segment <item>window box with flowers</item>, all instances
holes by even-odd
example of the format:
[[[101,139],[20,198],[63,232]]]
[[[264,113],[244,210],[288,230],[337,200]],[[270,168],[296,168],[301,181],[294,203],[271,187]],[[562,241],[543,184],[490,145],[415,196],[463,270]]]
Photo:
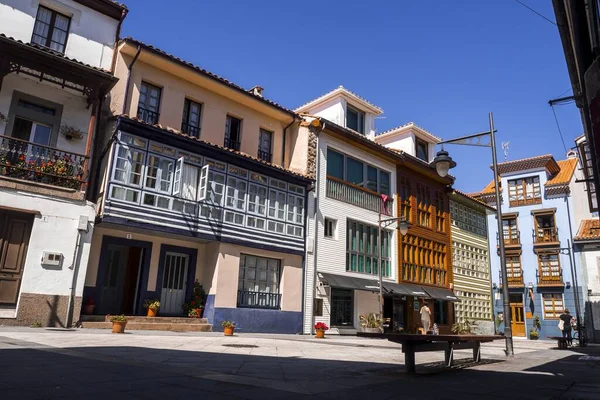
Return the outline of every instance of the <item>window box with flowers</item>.
[[[321,322],[317,322],[314,326],[316,333],[315,337],[317,338],[321,338],[321,339],[325,337],[325,331],[329,330],[329,328],[325,323]]]

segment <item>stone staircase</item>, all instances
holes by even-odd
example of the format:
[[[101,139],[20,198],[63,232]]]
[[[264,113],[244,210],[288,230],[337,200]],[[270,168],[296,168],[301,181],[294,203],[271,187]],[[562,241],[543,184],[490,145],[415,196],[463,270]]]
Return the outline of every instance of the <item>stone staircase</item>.
[[[212,324],[209,324],[206,318],[165,317],[164,317],[127,316],[128,321],[126,328],[128,330],[168,331],[181,332],[212,332]],[[81,328],[108,329],[112,329],[112,323],[105,320],[105,316],[101,315],[80,315]]]

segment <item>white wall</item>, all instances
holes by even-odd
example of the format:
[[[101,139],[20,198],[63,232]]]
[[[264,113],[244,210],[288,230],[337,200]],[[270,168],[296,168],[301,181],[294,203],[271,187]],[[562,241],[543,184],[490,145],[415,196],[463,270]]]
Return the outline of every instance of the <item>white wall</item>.
[[[315,243],[315,231],[317,231],[317,271],[366,279],[377,279],[377,275],[361,273],[347,272],[345,267],[346,263],[346,234],[347,218],[374,226],[378,225],[378,213],[326,197],[326,190],[327,162],[326,158],[328,146],[371,165],[378,167],[391,173],[391,193],[396,193],[396,166],[338,140],[334,139],[323,133],[319,137],[318,154],[319,160],[317,184],[319,188],[318,211],[315,215],[314,200],[308,202],[308,214],[309,218],[307,235],[308,247]],[[306,284],[304,333],[309,333],[312,327],[312,317],[314,278],[314,260],[315,252],[308,251],[306,261]],[[391,244],[391,280],[396,282],[397,268],[396,263],[397,241],[397,232],[390,228],[393,233]],[[334,238],[324,238],[324,218],[336,219],[336,234]],[[322,318],[316,320],[329,324],[329,305],[327,297],[323,293],[324,303],[324,313]],[[315,193],[311,192],[309,199],[314,199]],[[396,209],[394,205],[394,214]]]
[[[83,133],[83,137],[79,140],[75,139],[67,140],[60,132],[58,136],[57,148],[70,152],[84,154],[87,137],[88,127],[91,114],[91,108],[87,110],[87,103],[84,97],[66,89],[62,89],[58,86],[50,83],[40,82],[31,77],[13,74],[9,74],[4,79],[0,93],[0,109],[7,117],[14,92],[16,90],[39,98],[63,105],[61,125],[71,125],[76,127]],[[6,122],[0,121],[0,133],[8,134],[5,130],[6,126]]]
[[[0,32],[6,35],[27,43],[31,41],[37,10],[40,4],[71,17],[70,29],[65,52],[66,56],[93,66],[110,70],[118,21],[72,0],[0,0]]]
[[[75,296],[82,296],[88,261],[95,214],[95,209],[91,203],[69,201],[38,195],[32,193],[18,192],[2,189],[0,193],[0,206],[25,210],[35,210],[40,213],[34,220],[25,263],[20,293],[49,294],[55,295],[68,296],[72,282],[74,270],[70,268],[73,264],[80,215],[87,216],[89,221],[87,234],[82,235],[81,242],[78,274]],[[57,252],[63,254],[62,268],[42,266],[41,261],[43,251]]]
[[[346,127],[346,118],[347,102],[344,97],[338,96],[312,108],[306,110],[307,113],[324,118],[341,126]],[[375,134],[375,116],[371,113],[367,112],[361,107],[351,103],[351,107],[352,107],[365,113],[365,130],[364,134],[369,137],[373,137]]]
[[[389,148],[403,151],[411,155],[416,156],[415,145],[415,137],[413,133],[409,131],[383,138],[378,138],[376,142]]]

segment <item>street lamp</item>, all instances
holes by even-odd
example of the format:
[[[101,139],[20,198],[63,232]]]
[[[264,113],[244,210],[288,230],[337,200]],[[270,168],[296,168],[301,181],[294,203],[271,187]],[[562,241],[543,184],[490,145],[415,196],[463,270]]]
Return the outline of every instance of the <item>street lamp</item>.
[[[441,145],[446,144],[467,145],[491,148],[493,165],[496,206],[496,215],[498,227],[500,262],[502,278],[504,283],[502,287],[503,297],[504,321],[504,333],[506,345],[505,353],[509,356],[514,356],[511,325],[511,318],[509,298],[507,273],[505,261],[504,234],[503,236],[502,216],[498,178],[498,173],[494,126],[492,113],[489,113],[489,121],[490,127],[489,131],[474,134],[440,142]],[[437,154],[433,161],[439,175],[443,177],[447,175],[449,170],[457,165],[443,148]],[[489,143],[483,140],[489,137]]]

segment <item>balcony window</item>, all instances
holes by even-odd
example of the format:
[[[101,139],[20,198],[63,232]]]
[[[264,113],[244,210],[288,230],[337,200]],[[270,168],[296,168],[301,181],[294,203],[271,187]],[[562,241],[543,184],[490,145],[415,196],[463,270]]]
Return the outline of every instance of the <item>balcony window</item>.
[[[264,129],[260,129],[259,142],[258,154],[258,158],[267,162],[272,162],[272,153],[271,155],[273,133]]]
[[[378,262],[381,258],[382,275],[387,277],[391,276],[390,245],[391,232],[382,229],[383,240],[381,244],[378,237],[379,233],[377,227],[364,224],[356,221],[347,220],[347,240],[346,271],[378,275]]]
[[[504,243],[507,245],[519,245],[520,243],[519,233],[517,225],[517,221],[516,218],[512,218],[508,219],[503,219],[502,223],[503,229]]]
[[[436,230],[440,232],[445,232],[446,221],[445,204],[445,196],[444,192],[436,191],[435,207],[436,207]]]
[[[169,194],[171,194],[171,187],[173,175],[174,161],[166,158],[151,154],[149,154],[146,169],[145,188],[150,189]]]
[[[538,283],[542,284],[555,283],[562,283],[562,274],[560,262],[558,253],[553,253],[549,254],[538,254],[538,264],[539,268],[538,275]]]
[[[350,106],[347,106],[346,115],[346,127],[355,131],[361,134],[365,134],[365,113],[358,110]]]
[[[181,131],[191,136],[198,138],[200,137],[200,123],[201,111],[202,105],[189,99],[185,99],[184,106]]]
[[[226,198],[226,206],[230,208],[236,209],[241,211],[245,211],[247,185],[247,181],[235,177],[229,176],[227,181]]]
[[[41,6],[39,6],[37,13],[31,42],[51,49],[64,54],[66,45],[70,24],[70,18],[51,9]]]
[[[257,215],[264,216],[266,215],[267,199],[267,187],[250,182],[248,192],[248,212]]]
[[[418,138],[415,138],[416,153],[416,157],[422,160],[422,161],[429,162],[428,147],[428,143]]]
[[[242,121],[234,117],[228,115],[226,121],[225,134],[224,147],[238,151],[239,151],[241,142],[241,125]]]
[[[522,284],[523,280],[521,264],[521,256],[506,256],[505,260],[506,266],[507,277],[509,286],[512,284]]]
[[[564,312],[564,302],[562,293],[543,293],[542,296],[543,301],[544,319],[559,319],[560,315]]]
[[[142,82],[140,89],[140,95],[138,105],[138,109],[137,118],[149,124],[157,124],[159,119],[159,111],[161,96],[161,88],[158,87],[145,82]]]
[[[401,207],[400,214],[405,218],[408,223],[412,222],[411,203],[411,182],[408,178],[400,176],[400,180],[399,195],[399,200],[401,203]]]
[[[329,148],[327,149],[327,176],[348,182],[354,185],[362,187],[376,193],[390,194],[390,186],[391,176],[390,172],[381,169],[365,163],[361,161]]]
[[[535,242],[539,243],[558,242],[558,229],[555,225],[555,214],[547,214],[543,215],[535,215]]]
[[[542,200],[540,181],[538,176],[532,176],[534,177],[521,178],[508,181],[509,189],[509,202],[511,207],[532,204],[541,204]]]
[[[280,265],[280,260],[268,258],[246,255],[242,254],[240,257],[240,265],[238,289],[237,307],[255,308],[280,309],[280,301],[279,286],[281,270]]]
[[[133,186],[141,186],[144,167],[145,152],[120,145],[117,149],[115,160],[115,165],[113,171],[113,180],[125,184]]]
[[[287,207],[288,213],[287,221],[292,223],[299,224],[303,224],[304,220],[304,197],[288,194],[288,203]]]
[[[418,225],[425,227],[431,227],[431,196],[430,189],[426,186],[422,184],[418,183],[417,186],[417,221]]]

